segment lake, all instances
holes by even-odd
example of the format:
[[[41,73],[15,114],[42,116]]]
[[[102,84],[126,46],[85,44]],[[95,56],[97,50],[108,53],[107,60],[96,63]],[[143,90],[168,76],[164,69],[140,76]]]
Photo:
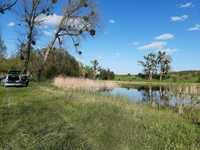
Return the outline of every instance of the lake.
[[[114,96],[121,96],[126,97],[131,101],[133,101],[139,103],[152,104],[161,106],[167,106],[174,107],[182,105],[195,105],[200,103],[200,86],[193,85],[189,86],[181,85],[174,85],[160,86],[144,85],[146,86],[138,85],[133,85],[133,86],[117,88],[114,89],[109,91],[106,91],[106,94]]]

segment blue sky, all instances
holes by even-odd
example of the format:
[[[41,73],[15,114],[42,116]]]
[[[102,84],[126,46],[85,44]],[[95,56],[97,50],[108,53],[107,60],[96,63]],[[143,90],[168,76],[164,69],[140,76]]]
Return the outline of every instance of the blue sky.
[[[200,70],[200,2],[197,0],[121,0],[96,0],[97,6],[100,16],[100,25],[101,25],[95,38],[87,38],[82,40],[81,47],[83,55],[79,56],[75,51],[70,41],[65,41],[65,46],[70,53],[85,64],[89,64],[92,59],[98,59],[101,65],[106,68],[109,68],[117,73],[123,74],[128,73],[137,73],[142,71],[142,67],[138,65],[138,61],[142,59],[144,55],[150,52],[155,52],[159,50],[166,51],[171,55],[173,60],[172,67],[172,71],[187,70]],[[18,34],[16,28],[17,21],[16,16],[12,13],[8,13],[5,15],[1,16],[1,33],[7,45],[9,54],[16,51],[16,47]],[[47,26],[43,28],[39,37],[38,47],[44,47],[51,38],[51,25],[59,18],[60,12],[60,7],[57,7],[53,18],[51,18],[46,22]]]

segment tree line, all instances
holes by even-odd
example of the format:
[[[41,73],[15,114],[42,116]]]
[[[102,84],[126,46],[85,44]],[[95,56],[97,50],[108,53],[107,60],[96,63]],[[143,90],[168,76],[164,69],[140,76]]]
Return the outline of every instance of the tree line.
[[[65,40],[71,40],[78,54],[82,54],[80,47],[81,37],[89,34],[90,36],[94,37],[96,34],[96,30],[98,23],[98,17],[94,1],[84,0],[66,0],[66,5],[62,6],[62,10],[61,18],[58,22],[54,33],[51,40],[46,42],[49,44],[43,49],[38,50],[38,36],[40,33],[45,21],[45,17],[47,17],[55,14],[54,9],[58,4],[59,0],[0,0],[0,14],[2,15],[8,11],[12,8],[18,10],[17,17],[19,21],[17,24],[23,33],[21,34],[22,36],[18,37],[19,41],[19,46],[17,55],[8,60],[16,60],[20,59],[22,66],[20,66],[25,74],[33,72],[33,66],[37,68],[37,77],[40,78],[45,75],[45,71],[49,66],[49,60],[54,58],[52,66],[56,64],[63,65],[64,62],[66,66],[70,64],[75,67],[70,71],[67,69],[67,74],[71,74],[75,75],[78,73],[71,73],[77,69],[77,63],[68,54],[68,53],[63,51],[63,44]],[[1,48],[0,52],[1,56],[5,55],[5,45],[3,41],[1,41]],[[60,62],[60,59],[58,59],[59,62],[55,62],[57,58],[62,56],[63,54],[63,62]],[[5,62],[5,58],[0,58],[3,64]],[[71,58],[66,62],[65,57]],[[51,70],[48,76],[51,76]],[[16,4],[18,8],[14,8]],[[59,72],[61,70],[56,70]]]
[[[171,59],[170,55],[169,55],[165,52],[160,51],[157,53],[149,53],[148,55],[144,56],[144,60],[140,61],[139,62],[140,65],[142,65],[145,76],[148,77],[149,80],[152,80],[155,75],[159,74],[160,80],[161,81],[162,81],[164,76],[165,78],[168,74],[170,70],[171,66],[172,59]]]
[[[85,73],[85,77],[88,78],[95,79],[108,80],[112,80],[116,77],[115,76],[114,72],[109,69],[106,69],[100,66],[98,60],[95,59],[91,61],[91,66],[87,65],[84,67]]]
[[[30,66],[29,72],[31,75],[33,80],[42,80],[51,79],[59,75],[77,77],[81,77],[93,79],[110,80],[114,79],[115,76],[113,72],[109,69],[105,69],[99,65],[99,63],[96,59],[92,61],[91,60],[91,65],[84,65],[76,60],[75,58],[68,53],[68,51],[62,48],[55,48],[50,52],[47,60],[42,72],[41,71],[40,69],[43,64],[43,55],[47,49],[48,48],[45,48],[41,49],[31,49]],[[4,73],[4,74],[9,70],[22,70],[24,65],[22,61],[21,62],[21,57],[22,57],[20,52],[14,55],[14,53],[11,57],[7,57],[4,55],[6,52],[6,47],[4,43],[0,37],[0,73]]]

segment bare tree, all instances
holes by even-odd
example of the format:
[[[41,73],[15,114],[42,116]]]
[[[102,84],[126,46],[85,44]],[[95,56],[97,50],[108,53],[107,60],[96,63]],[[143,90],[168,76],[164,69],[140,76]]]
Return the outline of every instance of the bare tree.
[[[95,36],[96,32],[97,20],[97,15],[94,4],[88,0],[68,0],[67,4],[64,8],[61,20],[59,21],[53,37],[49,44],[47,49],[44,53],[43,58],[43,63],[42,63],[40,68],[38,69],[41,75],[45,67],[48,57],[50,53],[54,48],[56,43],[58,42],[60,46],[63,44],[63,40],[66,38],[70,38],[72,41],[75,47],[78,54],[82,54],[82,52],[79,48],[80,44],[80,40],[81,36],[85,35],[85,33],[89,33],[91,36]],[[56,0],[53,2],[57,2]]]
[[[0,0],[0,13],[2,14],[6,13],[4,12],[10,9],[17,3],[17,0]]]
[[[50,52],[53,48],[57,40],[60,43],[58,44],[62,44],[62,39],[64,39],[66,37],[70,37],[78,53],[80,54],[82,53],[79,49],[80,36],[84,34],[84,33],[88,33],[92,36],[95,36],[96,32],[96,24],[97,16],[94,5],[88,0],[69,0],[67,5],[64,9],[62,18],[59,23],[57,27],[57,29],[51,42],[49,43],[48,48],[44,55],[44,65],[47,60],[48,56]]]
[[[22,25],[23,31],[25,28],[25,38],[21,41],[23,41],[21,44],[21,51],[22,57],[24,61],[24,73],[27,73],[29,65],[30,60],[31,50],[36,44],[36,38],[38,27],[42,25],[43,19],[39,19],[41,15],[47,15],[45,16],[51,15],[51,13],[52,3],[56,3],[56,1],[50,0],[20,0],[20,6],[21,6],[19,14],[20,18],[20,28]]]

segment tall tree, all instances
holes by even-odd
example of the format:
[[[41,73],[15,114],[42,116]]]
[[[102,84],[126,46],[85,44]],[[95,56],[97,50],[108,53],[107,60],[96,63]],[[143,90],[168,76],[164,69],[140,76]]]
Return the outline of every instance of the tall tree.
[[[144,56],[144,61],[139,61],[139,65],[140,63],[144,68],[144,72],[147,76],[148,74],[148,79],[151,80],[153,79],[153,75],[157,72],[157,59],[156,54],[152,53],[151,53],[146,56]]]
[[[44,59],[44,65],[47,60],[48,56],[50,52],[54,47],[54,46],[57,40],[61,46],[62,40],[66,37],[70,37],[78,53],[80,54],[83,53],[79,50],[80,40],[80,36],[85,34],[83,33],[88,33],[92,36],[95,36],[96,32],[96,28],[97,14],[93,3],[92,3],[88,0],[68,0],[68,4],[65,6],[62,17],[57,27],[57,29],[52,40],[49,44],[47,51],[45,52]]]
[[[164,75],[165,75],[169,72],[170,68],[171,58],[169,55],[168,56],[166,52],[163,52],[159,51],[158,54],[157,58],[157,62],[159,66],[160,74],[160,81],[162,81]]]
[[[96,35],[97,17],[97,15],[94,3],[88,0],[68,0],[68,4],[64,7],[62,17],[60,21],[57,26],[56,32],[54,34],[53,38],[49,44],[47,49],[44,53],[43,62],[40,69],[41,74],[44,69],[49,55],[54,48],[57,41],[61,47],[63,41],[66,37],[71,39],[78,54],[82,54],[82,52],[79,48],[80,44],[80,37],[88,33],[93,37]]]
[[[21,25],[24,31],[24,28],[26,32],[24,37],[26,38],[24,39],[22,39],[21,50],[22,54],[23,54],[22,58],[24,59],[24,73],[27,73],[29,65],[30,60],[31,50],[36,44],[36,37],[39,25],[40,27],[44,21],[44,20],[39,18],[43,15],[47,16],[51,15],[51,13],[52,3],[56,3],[56,1],[50,0],[20,0],[20,6],[21,6],[19,14],[20,14],[20,27]]]
[[[4,12],[10,9],[17,3],[17,0],[0,0],[0,13],[2,14],[6,13]]]

